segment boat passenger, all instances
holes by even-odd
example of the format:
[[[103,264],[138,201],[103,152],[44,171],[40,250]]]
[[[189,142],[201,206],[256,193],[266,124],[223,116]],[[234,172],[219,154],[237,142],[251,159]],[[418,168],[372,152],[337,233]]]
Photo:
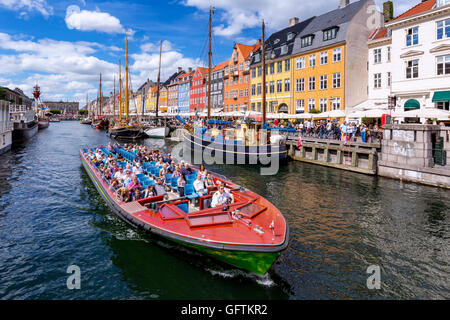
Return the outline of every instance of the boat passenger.
[[[216,186],[212,177],[210,173],[208,173],[206,178],[205,180],[205,184],[206,188],[214,187]]]
[[[162,182],[161,178],[157,178],[156,181],[156,183],[154,187],[157,196],[164,195],[164,197],[166,197],[168,196],[165,188]]]
[[[207,194],[207,191],[201,175],[199,174],[193,184],[195,192],[201,196],[203,196]]]
[[[179,165],[177,165],[176,164],[175,169],[173,173],[173,176],[171,177],[180,177],[181,175],[181,169]]]
[[[138,174],[142,174],[143,172],[143,170],[140,163],[138,161],[135,166],[133,168],[133,173],[137,175]]]
[[[141,199],[145,199],[149,198],[157,196],[156,195],[156,191],[154,186],[150,185],[149,185],[147,189],[143,190],[141,193]]]
[[[130,192],[131,198],[132,196],[133,201],[137,201],[140,197],[140,192],[142,187],[139,181],[138,180],[136,175],[133,175],[132,177],[132,181],[129,183],[127,187]]]
[[[218,190],[213,196],[212,200],[211,205],[212,208],[223,206],[227,204],[230,204],[234,202],[234,197],[231,193],[226,191],[224,186],[222,185],[223,184],[219,185]]]
[[[178,191],[180,195],[180,197],[184,197],[185,195],[184,191],[186,183],[187,183],[186,180],[185,175],[181,172],[180,176],[177,183]]]
[[[201,163],[199,170],[199,175],[201,175],[202,179],[205,180],[207,175],[207,170],[206,170],[204,165],[202,164]]]
[[[176,169],[174,161],[171,161],[169,166],[167,168],[167,174],[173,174],[175,171],[175,167]]]
[[[188,163],[186,163],[184,168],[182,170],[183,175],[191,175],[193,172],[192,167],[191,169]]]

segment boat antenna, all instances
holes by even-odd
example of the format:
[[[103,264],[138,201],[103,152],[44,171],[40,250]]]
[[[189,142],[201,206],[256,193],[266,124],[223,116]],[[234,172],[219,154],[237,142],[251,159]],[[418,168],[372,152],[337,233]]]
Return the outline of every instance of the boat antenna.
[[[207,119],[209,120],[211,115],[211,75],[212,61],[211,63],[212,58],[211,43],[212,35],[211,31],[212,23],[212,15],[214,11],[214,7],[210,7],[209,26],[209,41],[208,62],[208,97],[207,101],[208,105]]]
[[[125,96],[126,102],[125,100],[126,114],[126,121],[130,120],[129,119],[129,103],[128,78],[128,45],[127,34],[126,37],[126,91]]]
[[[266,83],[265,54],[265,24],[263,19],[262,26],[262,83],[262,110],[263,110],[262,115],[263,129],[266,122]]]
[[[159,65],[157,83],[157,88],[156,105],[156,118],[158,118],[159,105],[160,89],[160,76],[161,66],[162,48],[162,41],[160,41],[160,48]]]

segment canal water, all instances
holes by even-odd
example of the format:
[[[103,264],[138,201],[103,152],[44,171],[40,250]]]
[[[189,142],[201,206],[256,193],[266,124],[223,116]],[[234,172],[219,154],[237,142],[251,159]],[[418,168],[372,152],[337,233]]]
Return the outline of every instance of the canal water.
[[[0,156],[0,299],[375,299],[405,299],[450,298],[450,191],[294,162],[282,167],[277,176],[260,176],[258,168],[239,166],[213,166],[208,168],[264,196],[282,211],[290,225],[291,239],[288,249],[283,252],[267,276],[257,277],[156,237],[135,230],[117,218],[107,207],[81,165],[78,150],[83,146],[105,144],[109,141],[104,133],[75,122],[55,123],[23,145],[15,146],[10,153]],[[70,264],[81,268],[81,290],[68,290],[66,284]],[[374,265],[381,269],[381,290],[367,289],[367,268]],[[156,140],[145,140],[145,144],[170,152],[177,144]]]

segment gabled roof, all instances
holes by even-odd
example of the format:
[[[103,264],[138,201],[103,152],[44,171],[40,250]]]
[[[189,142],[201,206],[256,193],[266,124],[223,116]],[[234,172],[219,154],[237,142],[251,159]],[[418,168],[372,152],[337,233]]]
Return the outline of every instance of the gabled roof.
[[[218,71],[223,69],[228,65],[229,61],[224,61],[226,62],[223,62],[215,66],[212,70],[213,71]]]
[[[398,20],[412,16],[428,11],[434,8],[435,4],[436,4],[436,0],[425,0],[410,9],[397,17],[393,20]]]
[[[259,45],[260,44],[256,44],[252,46],[245,45],[237,43],[235,45],[236,47],[241,53],[244,59],[247,59],[253,51],[257,50],[257,49]]]
[[[388,29],[386,27],[382,27],[382,28],[375,29],[371,35],[369,36],[369,40],[378,40],[384,38],[389,37]]]
[[[361,0],[352,3],[342,8],[336,9],[314,18],[301,33],[301,34],[296,37],[293,52],[293,54],[296,54],[313,50],[343,42],[347,40],[347,32],[350,23],[366,4],[368,0]],[[336,38],[326,41],[323,40],[323,31],[337,26],[338,30]],[[312,46],[301,48],[301,41],[302,37],[313,35],[314,37]]]

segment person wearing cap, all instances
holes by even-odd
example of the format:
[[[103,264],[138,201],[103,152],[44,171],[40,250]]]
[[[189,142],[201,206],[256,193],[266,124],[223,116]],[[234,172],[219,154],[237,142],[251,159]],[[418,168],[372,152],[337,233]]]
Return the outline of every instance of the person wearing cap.
[[[211,206],[212,208],[223,206],[227,204],[230,204],[234,202],[234,196],[228,191],[226,189],[223,184],[220,184],[216,193],[215,192],[212,199]]]

